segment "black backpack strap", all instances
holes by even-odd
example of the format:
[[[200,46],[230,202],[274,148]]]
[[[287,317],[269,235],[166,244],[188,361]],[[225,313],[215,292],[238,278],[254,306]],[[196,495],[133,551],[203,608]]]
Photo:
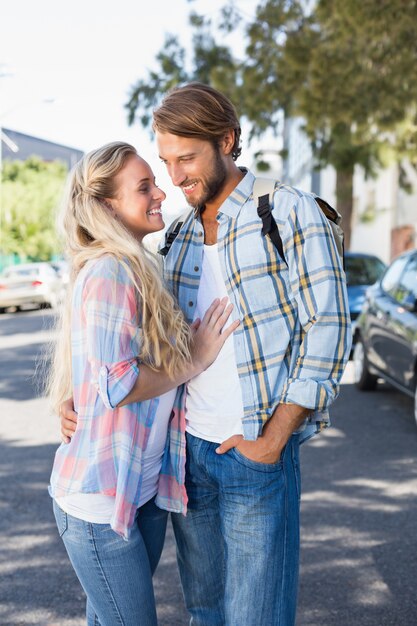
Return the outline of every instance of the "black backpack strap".
[[[262,221],[262,235],[264,236],[268,235],[276,248],[279,254],[287,265],[283,249],[283,243],[275,220],[272,213],[269,194],[266,194],[258,197],[258,204],[257,209],[258,215]]]
[[[166,232],[165,237],[165,246],[157,250],[159,254],[165,257],[168,253],[173,243],[180,231],[184,223],[189,217],[191,213],[194,213],[194,209],[188,209],[171,224]]]
[[[165,243],[164,247],[158,250],[158,253],[163,256],[167,255],[169,251],[183,224],[184,223],[180,221],[176,223],[174,230],[167,231],[165,238]]]

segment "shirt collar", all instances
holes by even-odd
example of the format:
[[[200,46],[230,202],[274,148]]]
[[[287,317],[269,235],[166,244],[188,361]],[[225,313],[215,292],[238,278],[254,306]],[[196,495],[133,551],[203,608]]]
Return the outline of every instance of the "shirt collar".
[[[234,218],[238,215],[242,207],[251,195],[253,190],[253,186],[255,179],[254,174],[247,169],[242,167],[238,168],[244,173],[244,177],[242,179],[232,192],[219,208],[219,212],[229,217]]]

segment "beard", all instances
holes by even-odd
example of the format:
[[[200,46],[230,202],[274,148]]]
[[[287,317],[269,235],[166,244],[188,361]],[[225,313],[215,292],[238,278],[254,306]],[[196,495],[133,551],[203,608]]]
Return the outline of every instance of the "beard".
[[[207,173],[206,178],[203,182],[203,191],[201,197],[194,202],[191,200],[187,202],[200,213],[204,211],[205,204],[216,198],[216,197],[222,190],[227,178],[227,170],[225,165],[221,158],[220,151],[217,145],[213,145],[213,159],[210,164],[210,168]]]

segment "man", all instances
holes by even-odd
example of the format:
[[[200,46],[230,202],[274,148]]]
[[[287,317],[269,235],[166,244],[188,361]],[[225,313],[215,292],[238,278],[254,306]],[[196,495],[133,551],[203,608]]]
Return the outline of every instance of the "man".
[[[169,91],[154,113],[154,127],[159,153],[175,186],[179,186],[192,208],[165,257],[165,277],[190,323],[202,314],[214,297],[228,296],[234,306],[233,317],[241,320],[240,326],[225,344],[213,365],[187,384],[187,448],[186,487],[189,500],[187,516],[173,515],[179,565],[186,603],[193,626],[291,626],[295,623],[299,554],[299,510],[300,488],[298,444],[328,424],[327,408],[337,395],[338,385],[350,350],[350,329],[344,274],[329,225],[312,196],[281,185],[274,195],[273,211],[283,242],[285,258],[281,258],[272,243],[261,235],[262,226],[252,193],[255,176],[235,163],[240,153],[240,127],[233,104],[219,92],[197,82]]]

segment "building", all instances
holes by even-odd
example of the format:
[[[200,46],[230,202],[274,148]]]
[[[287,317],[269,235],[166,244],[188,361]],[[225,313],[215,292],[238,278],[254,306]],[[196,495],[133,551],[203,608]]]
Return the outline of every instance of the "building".
[[[43,161],[49,162],[57,160],[62,161],[69,169],[83,156],[83,152],[74,148],[45,140],[13,130],[5,128],[0,128],[1,141],[0,148],[0,174],[2,162],[7,160],[12,161],[18,160],[23,162],[34,155]],[[24,254],[3,254],[0,248],[0,271],[6,266],[25,261],[28,260]],[[0,187],[0,246],[2,241],[2,228],[3,220],[7,220],[7,212],[2,205],[1,185]]]
[[[77,149],[42,139],[6,128],[2,128],[1,133],[1,155],[3,160],[25,160],[32,156],[36,156],[45,161],[59,160],[67,164],[69,169],[83,156],[83,152]]]
[[[395,162],[385,169],[380,169],[375,177],[365,177],[364,172],[359,166],[355,169],[353,185],[353,217],[350,250],[374,254],[387,263],[400,253],[416,245],[417,222],[417,175],[414,169],[405,163],[403,167],[411,186],[412,192],[408,193],[400,186],[400,167]],[[290,184],[321,196],[332,205],[336,206],[336,173],[332,165],[318,171],[314,167],[314,160],[309,140],[303,130],[303,121],[300,117],[286,120],[284,130],[284,148],[286,155],[283,171],[283,179]]]

